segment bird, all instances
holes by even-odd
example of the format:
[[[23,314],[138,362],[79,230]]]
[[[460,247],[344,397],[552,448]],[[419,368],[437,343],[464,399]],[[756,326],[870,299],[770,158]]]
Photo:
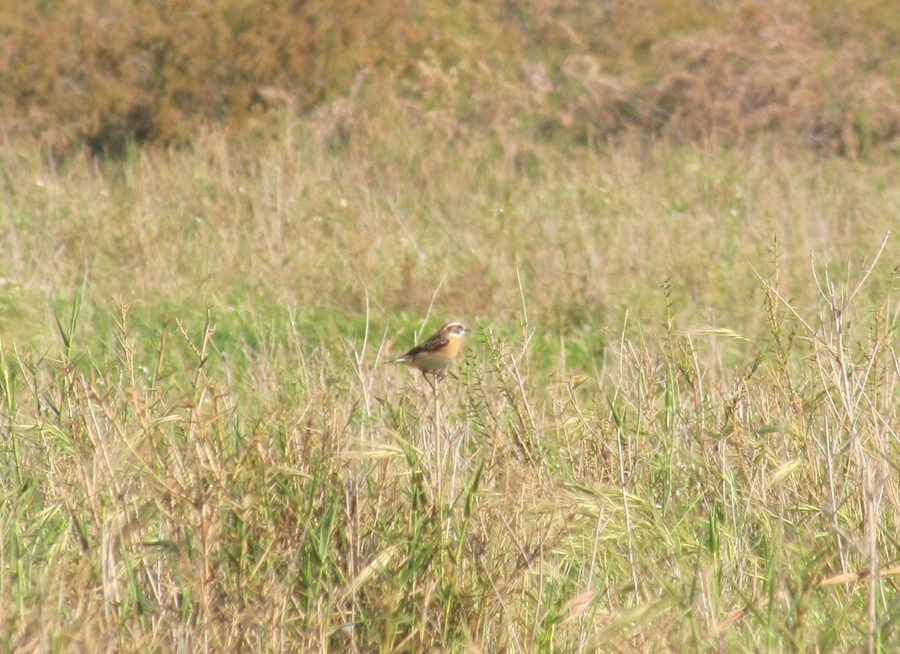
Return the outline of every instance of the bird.
[[[463,335],[470,331],[462,323],[454,321],[447,323],[428,339],[410,350],[400,357],[385,363],[400,363],[416,369],[422,372],[424,378],[428,381],[427,374],[431,374],[436,378],[441,375],[450,361],[458,355],[461,349]]]

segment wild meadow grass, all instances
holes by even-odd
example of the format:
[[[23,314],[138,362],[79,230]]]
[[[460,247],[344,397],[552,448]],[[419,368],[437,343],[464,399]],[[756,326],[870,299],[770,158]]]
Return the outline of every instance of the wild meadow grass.
[[[5,651],[230,652],[627,652],[892,651],[898,642],[898,372],[895,220],[900,194],[895,160],[818,158],[768,141],[731,150],[628,142],[591,152],[542,152],[525,162],[507,157],[488,136],[450,141],[400,123],[370,125],[372,137],[335,142],[328,124],[286,123],[276,144],[251,149],[210,134],[189,151],[135,151],[122,162],[49,164],[35,151],[3,149],[0,194],[0,645]],[[437,395],[412,371],[380,364],[451,318],[475,328]]]

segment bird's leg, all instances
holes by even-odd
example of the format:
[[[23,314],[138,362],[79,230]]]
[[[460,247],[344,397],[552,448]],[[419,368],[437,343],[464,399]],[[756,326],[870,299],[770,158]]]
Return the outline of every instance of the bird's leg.
[[[435,383],[434,383],[428,379],[427,372],[424,370],[422,370],[422,376],[436,394],[436,388]]]

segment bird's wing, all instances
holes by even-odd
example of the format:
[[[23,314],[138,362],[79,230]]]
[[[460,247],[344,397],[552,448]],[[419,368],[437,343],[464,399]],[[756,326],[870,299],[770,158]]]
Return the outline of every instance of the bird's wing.
[[[438,351],[445,347],[449,344],[449,338],[441,334],[437,334],[423,343],[415,347],[405,355],[413,357],[421,353]]]

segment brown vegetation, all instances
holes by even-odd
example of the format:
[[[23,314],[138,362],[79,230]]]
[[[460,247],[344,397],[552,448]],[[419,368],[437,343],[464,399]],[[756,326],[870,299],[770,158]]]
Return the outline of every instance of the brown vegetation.
[[[900,7],[886,0],[797,0],[669,3],[661,0],[576,4],[554,0],[468,2],[314,1],[259,0],[253,3],[164,0],[136,3],[114,0],[87,8],[74,1],[43,4],[6,3],[0,10],[0,106],[8,133],[32,133],[60,151],[82,143],[95,152],[119,152],[127,142],[187,142],[203,124],[225,124],[237,132],[268,128],[284,108],[294,113],[348,95],[358,99],[365,88],[395,94],[423,110],[443,112],[463,129],[491,129],[506,146],[514,135],[560,143],[593,143],[627,132],[651,133],[680,141],[739,142],[754,133],[777,132],[801,137],[813,148],[856,156],[877,143],[894,144],[900,132],[900,69],[891,57],[900,40]]]

